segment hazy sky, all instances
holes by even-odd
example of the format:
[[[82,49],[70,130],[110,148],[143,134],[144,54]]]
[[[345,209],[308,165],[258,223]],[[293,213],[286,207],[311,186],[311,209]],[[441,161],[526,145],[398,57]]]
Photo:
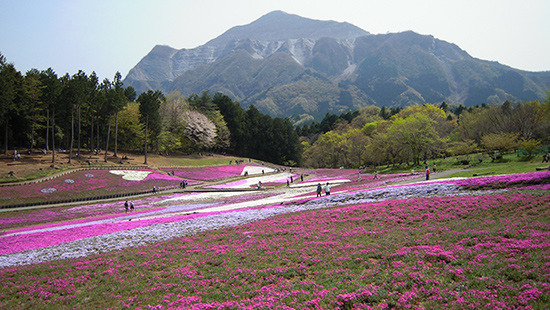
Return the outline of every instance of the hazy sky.
[[[309,18],[351,23],[373,34],[411,30],[421,34],[429,34],[439,39],[456,44],[474,57],[498,62],[515,68],[532,71],[550,71],[550,0],[464,0],[458,1],[436,0],[310,0],[230,0],[9,0],[0,0],[0,52],[23,73],[32,68],[42,70],[52,67],[60,76],[66,73],[73,74],[80,69],[89,74],[94,70],[101,79],[112,78],[117,70],[124,76],[157,44],[168,45],[176,49],[197,47],[218,36],[233,26],[247,24],[274,10],[279,10]]]

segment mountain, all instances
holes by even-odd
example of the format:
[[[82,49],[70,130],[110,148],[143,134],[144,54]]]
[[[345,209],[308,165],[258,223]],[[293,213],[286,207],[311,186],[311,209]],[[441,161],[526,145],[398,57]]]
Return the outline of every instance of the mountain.
[[[218,37],[197,48],[177,50],[167,46],[156,46],[131,70],[124,81],[124,85],[134,87],[138,93],[151,89],[159,89],[165,92],[178,91],[184,95],[199,94],[203,91],[221,92],[238,101],[245,107],[253,104],[261,111],[273,116],[290,117],[296,122],[322,118],[327,113],[341,113],[371,104],[389,107],[402,107],[414,104],[449,102],[469,106],[485,103],[498,103],[506,100],[517,101],[544,99],[546,89],[550,88],[550,72],[526,72],[497,63],[474,58],[454,44],[437,39],[432,36],[408,32],[374,35],[348,23],[313,20],[276,10],[247,25],[233,27]]]

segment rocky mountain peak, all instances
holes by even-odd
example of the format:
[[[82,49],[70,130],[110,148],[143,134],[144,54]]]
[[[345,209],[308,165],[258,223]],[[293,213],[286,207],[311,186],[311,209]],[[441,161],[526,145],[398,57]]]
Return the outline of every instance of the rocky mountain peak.
[[[366,31],[346,22],[325,21],[309,19],[280,11],[274,11],[261,17],[255,21],[247,25],[233,27],[218,37],[206,43],[207,46],[223,47],[233,40],[239,40],[248,39],[269,42],[285,41],[295,39],[312,39],[316,40],[323,37],[329,37],[341,39],[351,39],[370,34]]]
[[[274,116],[289,117],[298,123],[322,118],[328,113],[341,113],[373,104],[388,107],[401,107],[416,104],[448,102],[469,105],[521,100],[544,100],[550,81],[550,72],[533,73],[474,58],[454,44],[426,35],[421,35],[412,31],[373,35],[349,23],[315,20],[275,10],[249,24],[233,27],[201,47],[177,50],[167,46],[156,46],[127,75],[124,84],[135,88],[137,92],[159,89],[164,92],[178,91],[186,96],[207,90],[224,93],[245,106],[254,105],[262,112]]]

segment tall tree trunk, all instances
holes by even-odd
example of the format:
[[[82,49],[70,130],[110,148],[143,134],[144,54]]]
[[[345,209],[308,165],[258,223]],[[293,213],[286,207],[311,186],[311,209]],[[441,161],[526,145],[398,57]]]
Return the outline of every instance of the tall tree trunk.
[[[106,164],[107,162],[107,157],[109,141],[110,132],[111,124],[111,115],[109,114],[108,128],[107,135],[106,143],[105,154],[105,158],[104,160]]]
[[[72,159],[73,148],[74,136],[74,108],[73,106],[71,113],[71,136],[69,145],[70,145],[69,155],[69,159],[68,163],[70,164]]]
[[[146,119],[145,136],[145,160],[144,164],[146,165],[148,164],[147,159],[147,143],[148,127],[148,115],[147,113]]]
[[[100,141],[99,136],[100,138],[99,133],[100,128],[99,123],[99,119],[98,122],[96,126],[97,130],[96,139],[97,140],[96,143],[97,147],[96,148],[98,151],[99,153],[99,142],[100,144],[99,139]]]
[[[49,151],[49,109],[46,109],[47,115],[46,133],[46,151]]]
[[[92,114],[91,124],[90,145],[89,143],[90,147],[90,151],[93,152],[94,146],[93,144],[94,140],[93,142],[94,126],[94,118]]]
[[[114,157],[117,157],[117,145],[118,127],[118,112],[116,112],[115,117],[115,133],[114,150]]]
[[[8,154],[8,127],[9,129],[7,118],[5,121],[5,147],[4,154]]]
[[[52,111],[52,163],[55,164],[55,108],[53,108]]]
[[[79,104],[78,109],[78,160],[80,163],[81,159],[81,107]]]

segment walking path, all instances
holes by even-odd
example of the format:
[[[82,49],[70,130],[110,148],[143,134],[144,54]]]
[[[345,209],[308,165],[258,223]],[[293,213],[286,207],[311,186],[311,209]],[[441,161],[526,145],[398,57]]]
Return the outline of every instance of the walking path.
[[[287,178],[290,178],[291,173],[280,172],[278,173],[270,172],[262,175],[251,173],[244,179],[240,177],[234,179],[244,180],[243,184],[233,187],[223,187],[215,185],[227,184],[232,179],[226,179],[222,181],[212,182],[206,182],[207,184],[189,186],[185,189],[173,189],[155,193],[147,193],[131,196],[133,200],[154,195],[163,195],[177,193],[204,193],[204,199],[208,199],[207,197],[221,196],[228,195],[233,196],[246,193],[259,190],[250,186],[256,184],[261,180],[264,183]],[[282,186],[276,187],[268,186],[261,189],[262,193],[279,193],[280,195],[262,199],[253,204],[256,206],[267,205],[292,201],[292,197],[309,193],[314,193],[317,182],[307,183],[307,175],[303,182],[299,182],[293,183],[290,187]],[[128,197],[115,197],[117,198],[102,199],[83,201],[68,202],[57,204],[48,204],[23,207],[0,209],[0,213],[3,212],[50,208],[62,206],[72,206],[113,202],[128,199]],[[467,170],[463,169],[454,169],[431,174],[431,180],[441,179],[458,172],[463,172]],[[422,177],[396,182],[390,182],[386,185],[398,185],[415,183],[428,182]],[[76,170],[66,171],[44,179],[49,179],[61,176],[79,170],[86,170],[86,168],[74,169]],[[243,203],[231,208],[245,207],[251,203]],[[333,186],[345,182],[334,182],[337,180],[332,180]],[[35,182],[39,182],[44,180],[25,181],[24,183]],[[156,169],[151,166],[150,169]]]

